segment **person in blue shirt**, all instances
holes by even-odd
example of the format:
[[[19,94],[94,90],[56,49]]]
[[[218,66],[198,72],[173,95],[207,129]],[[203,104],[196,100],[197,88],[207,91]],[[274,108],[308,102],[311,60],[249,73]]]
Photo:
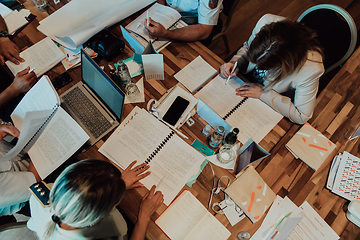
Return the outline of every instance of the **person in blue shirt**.
[[[182,16],[182,20],[190,26],[172,30],[165,29],[160,23],[156,22],[149,18],[150,24],[146,27],[150,35],[157,38],[162,38],[166,39],[184,41],[188,42],[195,41],[204,40],[208,38],[212,32],[213,28],[217,25],[218,21],[219,15],[222,9],[222,0],[156,0],[160,4],[167,5],[177,10]]]

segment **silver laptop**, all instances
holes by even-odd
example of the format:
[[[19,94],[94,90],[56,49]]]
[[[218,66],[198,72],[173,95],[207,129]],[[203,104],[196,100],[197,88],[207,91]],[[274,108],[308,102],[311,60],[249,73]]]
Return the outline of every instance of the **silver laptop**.
[[[124,103],[125,95],[97,64],[81,49],[81,74],[82,80],[60,96],[61,101],[61,105],[79,124],[87,133],[90,137],[86,147],[90,147],[112,130],[119,125]]]

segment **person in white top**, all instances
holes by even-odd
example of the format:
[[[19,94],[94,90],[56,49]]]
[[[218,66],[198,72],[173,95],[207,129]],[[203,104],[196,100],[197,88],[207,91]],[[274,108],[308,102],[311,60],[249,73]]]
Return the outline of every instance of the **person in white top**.
[[[22,153],[21,153],[10,161],[0,162],[0,217],[2,216],[11,215],[19,211],[29,199],[31,194],[28,189],[31,185],[37,181],[42,181],[29,157]],[[18,138],[20,133],[14,126],[2,123],[0,126],[0,157],[6,154],[13,146],[3,140],[2,140],[5,136],[10,135]]]
[[[225,77],[237,75],[240,72],[244,74],[251,72],[258,81],[254,83],[246,83],[236,90],[236,94],[245,97],[258,98],[280,113],[291,121],[298,124],[303,124],[311,118],[314,110],[320,77],[324,72],[322,48],[316,38],[316,33],[303,25],[302,23],[290,21],[283,17],[270,14],[266,14],[257,23],[249,39],[238,51],[229,63],[223,64],[220,68],[220,73]],[[284,93],[294,91],[293,99]],[[231,75],[233,66],[236,61],[238,62],[237,67]]]
[[[160,4],[167,5],[177,10],[182,16],[182,20],[183,20],[190,25],[179,29],[170,30],[166,29],[159,23],[154,21],[150,18],[150,26],[145,25],[152,37],[161,38],[173,40],[188,41],[186,42],[194,41],[203,40],[207,39],[210,35],[212,31],[214,26],[217,25],[219,15],[222,9],[222,4],[223,0],[156,0]]]
[[[148,166],[144,163],[133,168],[136,162],[135,160],[122,174],[114,165],[106,161],[90,159],[80,161],[69,166],[60,174],[51,188],[49,200],[50,208],[44,208],[33,195],[30,200],[31,217],[27,224],[29,229],[36,232],[40,239],[64,240],[93,239],[103,238],[123,240],[127,238],[127,226],[125,221],[122,216],[115,207],[120,204],[123,196],[126,189],[143,186],[138,181],[150,174]],[[137,222],[134,228],[131,240],[140,239],[144,240],[147,227],[151,216],[163,201],[163,195],[158,190],[155,194],[155,185],[144,197],[140,205]]]

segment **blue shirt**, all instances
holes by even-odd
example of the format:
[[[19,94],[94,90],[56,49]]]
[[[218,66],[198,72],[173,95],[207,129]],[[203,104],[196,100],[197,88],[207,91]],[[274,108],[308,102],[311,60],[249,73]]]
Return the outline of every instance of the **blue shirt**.
[[[219,15],[222,9],[222,0],[218,0],[217,8],[211,9],[209,6],[209,0],[166,0],[167,5],[177,10],[182,16],[182,20],[189,24],[198,24],[196,23],[207,25],[216,25],[218,20]]]

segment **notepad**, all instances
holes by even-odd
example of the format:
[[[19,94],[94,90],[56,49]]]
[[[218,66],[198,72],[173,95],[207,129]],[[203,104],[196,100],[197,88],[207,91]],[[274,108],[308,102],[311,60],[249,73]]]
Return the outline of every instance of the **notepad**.
[[[336,147],[337,146],[333,143],[317,130],[310,125],[311,124],[305,123],[301,128],[290,140],[285,146],[296,158],[299,158],[310,167],[316,171]]]
[[[197,90],[205,83],[209,80],[216,75],[217,71],[200,56],[196,58],[176,74],[174,76],[177,80],[183,84],[191,93],[193,93]]]
[[[173,240],[207,240],[211,239],[222,240],[226,240],[231,236],[231,232],[222,225],[196,198],[190,191],[184,190],[175,200],[159,217],[155,222],[168,237]]]
[[[237,77],[232,77],[226,86],[225,83],[226,79],[219,75],[218,75],[200,90],[195,96],[196,97],[201,100],[229,124],[234,128],[239,128],[240,132],[238,135],[238,139],[242,144],[246,143],[249,138],[251,138],[258,143],[271,131],[282,118],[283,116],[259,99],[236,96],[235,89],[241,86],[244,82]]]
[[[151,174],[140,181],[149,189],[160,181],[164,176],[165,178],[159,189],[164,195],[164,203],[168,206],[171,202],[180,191],[190,178],[193,175],[199,170],[200,166],[205,159],[203,155],[184,141],[178,136],[167,126],[145,110],[140,108],[136,107],[119,126],[115,131],[99,150],[103,154],[124,170],[132,161],[137,160],[139,164],[144,162],[150,165]]]
[[[257,222],[262,216],[276,198],[275,194],[272,190],[264,181],[255,169],[251,165],[247,169],[237,175],[236,179],[232,181],[230,185],[225,189],[225,193],[240,207],[253,223]]]

